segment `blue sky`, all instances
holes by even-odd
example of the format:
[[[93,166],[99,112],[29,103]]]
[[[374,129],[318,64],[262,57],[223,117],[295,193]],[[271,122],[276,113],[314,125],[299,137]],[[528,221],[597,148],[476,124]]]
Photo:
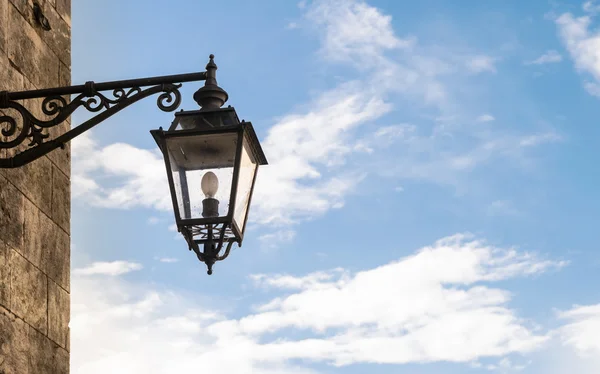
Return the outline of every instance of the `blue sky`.
[[[161,373],[184,372],[245,373],[511,373],[593,373],[600,361],[600,304],[596,226],[600,204],[597,191],[600,77],[599,3],[543,1],[424,1],[418,2],[337,0],[244,2],[231,0],[215,2],[183,0],[159,2],[105,0],[73,3],[73,83],[203,71],[209,54],[215,53],[220,87],[225,88],[240,117],[253,122],[271,165],[260,170],[245,240],[210,276],[175,231],[162,159],[148,131],[171,123],[172,114],[160,112],[152,98],[134,105],[73,142],[71,361],[73,373]],[[191,97],[200,83],[186,83],[181,109],[197,108]],[[80,112],[72,118],[76,126],[88,116]]]

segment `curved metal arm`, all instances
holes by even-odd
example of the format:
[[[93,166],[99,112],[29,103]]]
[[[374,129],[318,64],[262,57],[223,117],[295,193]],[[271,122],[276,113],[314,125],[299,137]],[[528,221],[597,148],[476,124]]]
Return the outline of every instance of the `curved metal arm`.
[[[0,159],[0,168],[13,168],[22,166],[35,160],[58,148],[63,148],[64,144],[130,105],[144,98],[159,93],[157,104],[160,109],[168,112],[176,110],[181,103],[180,84],[175,83],[206,80],[206,72],[100,83],[88,82],[84,85],[20,92],[0,92],[0,109],[10,109],[17,112],[19,116],[8,116],[5,110],[0,118],[0,148],[9,149],[17,147],[28,139],[30,148],[10,158]],[[81,106],[91,112],[104,111],[85,122],[54,139],[46,142],[47,135],[43,130],[59,125],[68,119],[71,114]],[[41,111],[51,119],[43,120],[36,117],[16,100],[42,98]],[[112,90],[113,98],[109,98],[99,91]],[[64,95],[78,94],[69,104]],[[154,87],[143,89],[141,87],[151,85]]]

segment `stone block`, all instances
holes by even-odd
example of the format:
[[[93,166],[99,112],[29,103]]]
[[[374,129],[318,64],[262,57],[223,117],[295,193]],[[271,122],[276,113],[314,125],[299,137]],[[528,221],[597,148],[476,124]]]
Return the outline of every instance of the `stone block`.
[[[22,15],[27,19],[28,19],[30,14],[29,13],[33,11],[27,7],[30,5],[31,0],[9,0],[19,12]]]
[[[48,228],[44,226],[48,220],[45,216],[33,203],[26,199],[24,203],[23,246],[17,250],[21,255],[38,268],[44,269],[45,249]]]
[[[4,22],[0,23],[0,50],[2,51],[6,51],[6,44],[7,26],[7,22]],[[0,19],[2,20],[6,20],[7,18],[8,0],[0,0]]]
[[[9,307],[10,299],[10,254],[11,249],[0,239],[0,305],[7,308]]]
[[[51,215],[52,197],[52,172],[53,165],[47,157],[42,157],[34,161],[19,168],[6,169],[3,174],[30,200],[41,210],[49,216]]]
[[[46,215],[38,210],[29,201],[25,201],[25,216],[23,228],[23,246],[22,255],[45,272],[47,276],[53,280],[66,290],[69,291],[70,241],[69,235]]]
[[[0,54],[0,90],[13,91],[19,91],[24,89],[24,82],[22,74],[12,67],[7,56],[3,54]],[[0,4],[5,1],[7,0],[0,0]]]
[[[46,2],[44,5],[40,3],[44,14],[50,23],[51,30],[45,30],[34,23],[34,29],[40,37],[50,48],[63,64],[70,65],[71,57],[71,31],[70,27],[50,3]]]
[[[24,199],[23,194],[19,191],[4,177],[0,175],[0,238],[9,246],[16,249],[20,249],[23,245]]]
[[[52,223],[53,227],[50,232],[51,232],[50,241],[54,244],[46,246],[46,255],[45,259],[46,265],[45,270],[48,277],[56,282],[63,288],[69,292],[70,290],[70,236],[62,230],[56,224]]]
[[[10,262],[11,272],[10,276],[11,290],[10,311],[22,319],[36,329],[45,334],[47,333],[47,300],[48,296],[47,289],[47,278],[44,273],[25,258],[13,250]]]
[[[70,296],[68,292],[63,289],[50,279],[48,285],[48,337],[60,346],[68,350],[69,321],[70,319]]]
[[[29,344],[31,351],[29,355],[29,365],[28,369],[30,374],[36,373],[53,374],[69,374],[69,357],[67,351],[59,346],[42,334],[30,328],[29,335]]]
[[[70,202],[70,179],[65,175],[56,166],[53,175],[53,180],[52,185],[53,189],[52,196],[52,218],[55,223],[62,228],[65,232],[70,233],[70,211],[71,207]]]
[[[60,15],[66,22],[69,26],[70,28],[71,24],[71,0],[56,0],[56,9]]]
[[[5,309],[0,306],[0,373],[7,374],[35,374],[29,370],[29,359],[31,354],[30,350],[29,333],[30,327],[22,320],[17,318]]]
[[[68,65],[61,63],[59,67],[59,85],[62,86],[70,86],[71,84],[71,69],[69,68],[70,64]],[[67,100],[70,97],[66,96]]]
[[[47,88],[55,86],[58,81],[59,69],[60,62],[56,56],[36,32],[33,28],[14,7],[9,7],[9,27],[7,41],[7,45],[8,57],[17,69],[37,88]]]

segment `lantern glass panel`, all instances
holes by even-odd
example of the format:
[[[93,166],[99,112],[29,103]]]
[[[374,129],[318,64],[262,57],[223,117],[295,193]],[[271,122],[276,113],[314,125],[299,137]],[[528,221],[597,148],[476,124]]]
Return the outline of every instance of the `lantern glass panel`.
[[[211,134],[171,137],[166,138],[166,144],[170,162],[179,210],[180,219],[187,219],[202,218],[203,201],[206,197],[201,188],[202,177],[208,172],[212,172],[218,177],[218,189],[214,197],[219,201],[219,217],[227,216],[229,209],[229,201],[231,194],[238,133],[226,133],[222,134]]]
[[[244,136],[241,154],[240,167],[236,198],[235,209],[233,219],[240,231],[244,230],[245,222],[250,201],[250,197],[252,190],[254,179],[258,166],[257,160],[250,146],[247,136]]]

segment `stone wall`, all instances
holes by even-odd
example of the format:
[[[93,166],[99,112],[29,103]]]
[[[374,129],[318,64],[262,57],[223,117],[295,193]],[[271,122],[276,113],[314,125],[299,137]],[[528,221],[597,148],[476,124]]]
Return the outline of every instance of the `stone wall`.
[[[70,260],[70,147],[56,151],[26,166],[16,169],[0,169],[0,374],[49,374],[69,372]],[[37,0],[51,26],[51,31],[45,31],[36,23],[33,13],[33,0],[0,0],[0,90],[16,91],[70,85],[71,37],[70,0]],[[38,99],[21,102],[38,117],[43,117]],[[50,137],[65,131],[71,126],[66,123],[59,128],[50,130]],[[0,157],[6,157],[15,151],[0,150]]]

